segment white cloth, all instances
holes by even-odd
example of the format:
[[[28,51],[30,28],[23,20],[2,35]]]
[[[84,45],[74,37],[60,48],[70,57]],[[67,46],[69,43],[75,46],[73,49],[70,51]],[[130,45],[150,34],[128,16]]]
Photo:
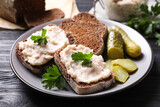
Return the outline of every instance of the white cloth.
[[[75,0],[46,0],[46,10],[49,10],[55,8],[59,8],[65,13],[65,17],[71,17],[79,13],[79,11],[76,4]],[[14,23],[8,21],[0,17],[0,28],[9,29],[16,29],[25,30],[25,28],[18,25]]]

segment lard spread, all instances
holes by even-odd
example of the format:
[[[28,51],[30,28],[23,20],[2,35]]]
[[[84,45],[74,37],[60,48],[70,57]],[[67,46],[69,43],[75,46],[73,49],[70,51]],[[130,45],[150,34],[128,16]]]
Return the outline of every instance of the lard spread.
[[[92,63],[90,66],[82,66],[82,62],[74,62],[74,59],[73,61],[71,55],[77,52],[81,52],[85,54],[90,54],[88,53],[93,52],[93,50],[89,48],[82,45],[77,45],[79,46],[73,45],[68,45],[67,47],[60,52],[60,57],[62,62],[65,66],[67,70],[67,72],[71,77],[75,79],[75,81],[79,83],[79,82],[84,83],[89,83],[96,82],[100,80],[108,78],[111,74],[111,71],[107,68],[106,64],[103,59],[101,55],[93,55],[91,59]]]
[[[28,62],[32,65],[36,65],[38,66],[42,65],[46,63],[53,58],[53,56],[55,52],[68,44],[69,44],[69,41],[67,37],[66,36],[65,32],[57,26],[50,26],[48,25],[42,28],[47,30],[46,34],[46,38],[48,42],[46,45],[38,45],[38,43],[34,43],[34,42],[35,41],[31,40],[31,36],[27,38],[27,41],[25,41],[19,42],[19,49],[22,49],[23,57],[24,55],[24,60]],[[33,35],[41,35],[42,31],[41,29],[40,31],[38,31],[32,34]]]

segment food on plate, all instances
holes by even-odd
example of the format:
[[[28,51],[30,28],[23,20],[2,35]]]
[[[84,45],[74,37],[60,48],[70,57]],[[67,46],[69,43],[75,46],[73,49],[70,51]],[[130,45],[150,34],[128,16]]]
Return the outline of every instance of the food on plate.
[[[104,40],[106,39],[107,31],[107,26],[99,21],[95,16],[90,14],[86,12],[83,12],[76,15],[71,19],[67,19],[65,20],[59,25],[66,33],[70,33],[74,36],[76,40],[76,44],[80,44],[90,48],[93,49],[93,53],[96,54],[102,54],[102,53],[104,50]]]
[[[114,20],[121,21],[125,21],[129,20],[129,17],[127,17],[131,14],[139,15],[141,14],[140,5],[142,4],[146,4],[147,2],[147,0],[105,0],[105,4],[106,4],[105,6],[106,12],[109,18]]]
[[[123,68],[121,66],[117,66],[117,65],[113,67],[113,70],[112,70],[115,76],[115,79],[120,82],[125,83],[129,77],[129,73]]]
[[[41,74],[44,69],[48,68],[48,66],[50,66],[54,63],[53,58],[54,54],[60,49],[66,47],[69,43],[73,42],[72,40],[72,36],[68,34],[67,34],[61,29],[58,26],[51,24],[44,27],[43,26],[43,30],[36,31],[36,32],[30,35],[27,39],[22,41],[18,43],[17,42],[16,50],[16,54],[17,56],[23,64],[26,67],[36,74]]]
[[[129,73],[131,73],[137,70],[138,68],[136,64],[136,63],[129,59],[118,59],[112,60],[110,59],[106,61],[106,63],[107,67],[111,69],[115,76],[115,79],[120,82],[124,83],[128,80],[129,76]]]
[[[113,70],[113,66],[112,62],[113,60],[112,59],[108,59],[106,62],[107,67],[112,71]]]
[[[77,94],[86,94],[95,92],[109,87],[112,83],[114,79],[114,76],[112,72],[106,65],[101,55],[96,55],[91,53],[93,53],[93,49],[91,49],[82,45],[68,45],[67,47],[62,50],[57,52],[54,56],[55,58],[54,57],[55,62],[59,68],[63,76],[66,80],[68,83]],[[85,59],[89,59],[90,61],[86,63],[90,63],[91,60],[92,62],[92,63],[88,65],[84,66],[82,64]],[[74,54],[80,52],[81,54],[81,58],[74,58],[79,56],[79,54]]]
[[[115,59],[117,60],[113,60],[112,63],[114,65],[118,65],[125,69],[130,73],[136,71],[138,68],[135,62],[129,59]]]
[[[78,53],[75,53],[71,55],[73,61],[74,59],[74,62],[77,62],[82,61],[82,66],[90,66],[92,63],[91,59],[93,55],[93,54],[91,51],[89,54],[85,54],[81,52],[76,52]]]
[[[57,66],[55,65],[52,66],[46,69],[46,74],[45,72],[42,76],[42,81],[43,87],[50,89],[54,87],[58,87],[56,88],[61,89],[65,87],[66,83],[66,82],[63,77],[62,77],[60,72],[59,71]]]
[[[135,58],[141,55],[141,47],[132,40],[130,38],[124,30],[119,27],[115,25],[116,26],[112,26],[110,29],[110,30],[114,30],[120,33],[123,39],[124,43],[124,48],[128,56],[129,55],[131,57]]]
[[[47,38],[46,34],[47,30],[46,29],[42,29],[41,37],[40,35],[32,35],[30,39],[33,40],[34,43],[38,43],[38,45],[46,45],[48,42],[46,38]]]
[[[120,33],[114,30],[109,30],[109,32],[107,42],[107,55],[109,59],[113,59],[124,58],[123,47],[123,41],[122,37]]]
[[[65,86],[65,79],[73,90],[78,94],[87,94],[99,91],[99,90],[108,89],[115,79],[121,83],[125,83],[129,77],[129,73],[133,72],[138,69],[136,64],[132,61],[128,59],[124,59],[123,46],[123,42],[125,47],[127,54],[133,57],[137,56],[135,51],[131,49],[139,46],[131,40],[128,36],[120,27],[116,26],[112,26],[109,30],[108,40],[106,36],[108,32],[106,25],[101,23],[96,17],[88,13],[84,13],[80,13],[71,19],[66,19],[58,26],[51,24],[44,27],[40,30],[32,34],[26,39],[16,44],[16,54],[24,66],[29,69],[36,74],[40,74],[44,73],[42,76],[42,83],[44,87],[50,89],[54,87],[61,89]],[[107,40],[107,49],[108,59],[105,63],[101,53],[103,52],[105,47],[104,45]],[[138,52],[142,53],[140,46]],[[129,44],[136,45],[131,47]],[[41,72],[46,69],[46,72]]]

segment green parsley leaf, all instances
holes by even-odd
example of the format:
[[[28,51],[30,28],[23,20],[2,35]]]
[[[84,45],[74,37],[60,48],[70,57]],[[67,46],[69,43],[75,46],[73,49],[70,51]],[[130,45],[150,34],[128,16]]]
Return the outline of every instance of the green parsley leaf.
[[[92,61],[89,59],[84,59],[82,63],[82,66],[87,66],[91,65]]]
[[[35,41],[34,42],[34,43],[38,43],[38,45],[45,44],[45,46],[48,42],[45,35],[47,31],[46,29],[42,29],[42,35],[41,36],[39,35],[36,36],[34,35],[31,36],[31,40]]]
[[[145,31],[145,34],[151,34],[153,31],[153,24],[151,22]]]
[[[141,16],[144,18],[145,18],[152,15],[152,11],[151,13],[148,9],[148,6],[144,4],[143,3],[140,7],[141,11],[143,12]]]
[[[156,16],[160,14],[160,5],[159,7],[158,3],[156,3],[155,6],[151,6],[151,10],[152,10],[154,16]]]
[[[46,29],[42,29],[42,35],[40,36],[45,37],[45,35],[47,31]]]
[[[82,61],[82,66],[87,66],[91,65],[92,62],[91,59],[93,55],[93,54],[91,51],[90,54],[83,54],[82,52],[78,52],[76,53],[75,53],[71,55],[73,61],[74,60],[76,62]]]
[[[66,84],[65,80],[64,79],[61,75],[61,74],[58,69],[56,65],[52,65],[54,66],[50,67],[46,70],[47,72],[42,75],[42,81],[43,87],[50,89],[51,89],[56,86],[58,89],[62,89]]]
[[[157,17],[159,14],[160,16],[160,4],[158,2],[153,6],[151,6],[151,10],[149,10],[148,6],[144,4],[141,5],[140,8],[142,12],[141,16],[139,17],[135,15],[129,15],[130,20],[128,21],[126,25],[127,25],[138,31],[140,33],[146,38],[155,38],[157,39],[156,43],[159,47],[160,45],[160,35],[159,37],[160,31],[160,21]]]
[[[66,84],[66,83],[65,79],[61,76],[62,77],[59,77],[55,83],[55,86],[59,89],[63,89],[63,88]]]

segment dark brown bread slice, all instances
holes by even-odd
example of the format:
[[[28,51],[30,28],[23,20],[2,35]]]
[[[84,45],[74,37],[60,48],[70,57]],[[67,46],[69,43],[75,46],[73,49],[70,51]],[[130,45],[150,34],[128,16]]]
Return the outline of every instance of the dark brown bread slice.
[[[76,40],[76,44],[81,44],[90,48],[93,49],[94,54],[102,54],[102,53],[104,50],[104,40],[106,40],[107,32],[108,34],[107,27],[107,26],[99,21],[95,16],[85,12],[81,13],[80,13],[72,18],[73,19],[67,19],[62,22],[59,26],[67,33],[72,33]]]
[[[97,81],[99,82],[89,83],[91,84],[83,83],[77,83],[68,73],[67,75],[67,70],[65,66],[61,61],[60,55],[59,54],[61,50],[60,50],[54,54],[54,61],[58,67],[61,72],[63,76],[66,80],[68,83],[77,94],[87,94],[91,93],[105,89],[109,88],[112,83],[114,79],[114,77],[113,73],[109,76],[111,77],[101,80]]]
[[[79,22],[84,22],[91,23],[95,23],[100,24],[101,22],[92,14],[87,13],[89,12],[82,12],[78,14],[73,17],[73,20]]]
[[[25,67],[32,71],[34,73],[38,75],[43,74],[43,70],[44,70],[50,66],[52,66],[54,63],[55,65],[54,60],[55,59],[52,59],[47,63],[43,65],[39,66],[34,66],[29,63],[28,62],[24,60],[24,57],[21,49],[19,49],[19,43],[17,43],[16,48],[16,55]],[[66,35],[69,40],[70,45],[71,44],[74,44],[75,42],[75,41],[74,37],[70,34],[69,33]],[[49,24],[51,26],[55,24]],[[24,42],[26,41],[28,40],[24,40]],[[63,46],[62,48],[64,48]]]
[[[0,17],[1,17],[15,23],[17,23],[22,20],[23,20],[23,15],[25,14],[32,13],[41,12],[45,11],[45,0],[0,0]]]
[[[65,15],[63,11],[57,8],[47,11],[43,12],[37,12],[33,14],[34,13],[25,14],[24,17],[26,23],[28,27],[33,27],[46,22],[57,19],[64,18]]]

